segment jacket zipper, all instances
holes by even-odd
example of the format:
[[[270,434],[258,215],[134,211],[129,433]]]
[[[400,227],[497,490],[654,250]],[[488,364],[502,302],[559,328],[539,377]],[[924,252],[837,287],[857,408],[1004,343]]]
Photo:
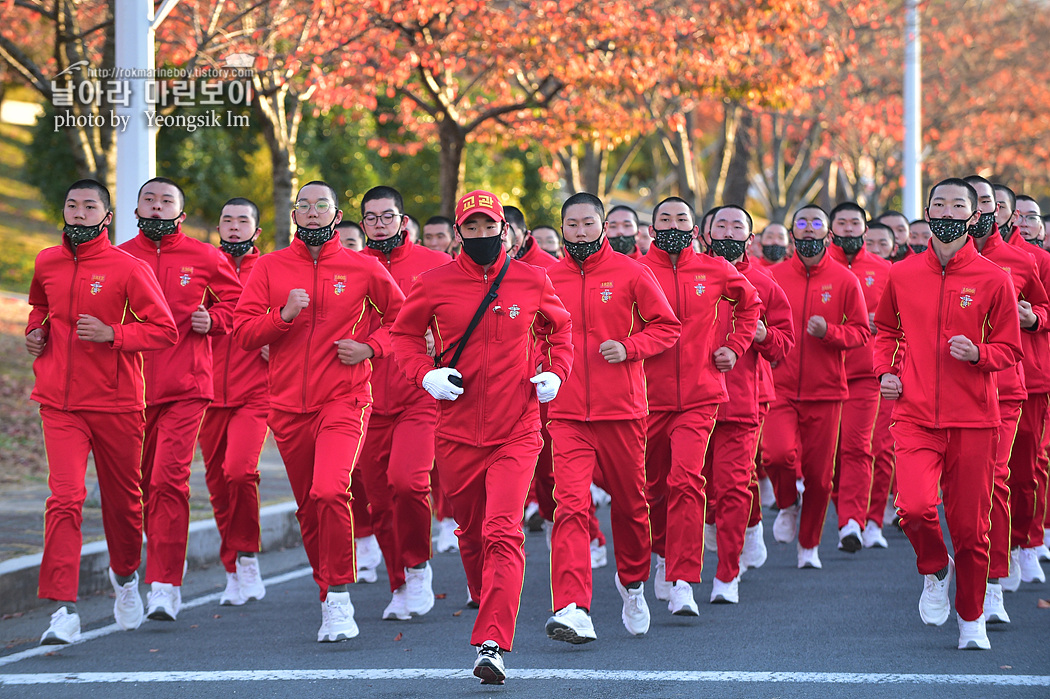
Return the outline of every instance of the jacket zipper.
[[[480,387],[476,426],[477,444],[479,447],[482,442],[483,415],[485,414],[485,400],[487,385]],[[488,339],[490,335],[489,330],[489,314],[487,311],[484,315],[485,326],[485,341],[482,346],[482,367],[487,366],[487,349],[489,344]],[[487,270],[483,274],[483,294],[488,295],[488,283]],[[484,380],[482,372],[480,379]]]
[[[677,394],[677,410],[682,412],[682,391],[681,387],[682,383],[681,362],[681,338],[675,343],[675,352],[676,370],[675,379]],[[683,318],[681,306],[679,281],[677,271],[677,264],[672,264],[675,291],[676,303],[675,311],[679,319]]]
[[[941,364],[941,349],[936,352],[936,371],[935,394],[935,427],[939,429],[940,425],[939,415],[940,409]],[[944,292],[946,280],[946,268],[942,268],[942,276],[939,299],[937,320],[938,328],[943,327],[943,318]]]
[[[65,399],[63,410],[69,410],[69,397],[71,393],[71,387],[73,363],[74,356],[73,351],[73,339],[76,332],[76,326],[74,320],[72,330],[69,334],[68,340],[67,357],[68,357]],[[73,255],[74,263],[74,271],[70,281],[70,286],[69,297],[71,301],[72,316],[71,320],[77,317],[77,312],[75,293],[75,282],[78,274],[79,262],[75,251]]]
[[[582,262],[580,263],[581,283],[581,313],[583,321],[584,358],[589,357],[588,332],[588,327],[586,308],[586,277]],[[584,367],[585,385],[585,421],[589,421],[591,416],[589,359],[583,362]]]
[[[800,343],[799,363],[797,372],[798,376],[797,400],[801,400],[802,373],[804,364],[805,347],[807,343],[804,341]],[[802,315],[803,323],[807,322],[808,315],[807,311],[808,307],[809,293],[811,274],[809,268],[806,268],[806,282],[804,291]],[[806,328],[802,327],[803,339],[806,335]]]
[[[310,349],[313,335],[316,325],[316,316],[319,299],[317,291],[318,262],[315,258],[313,261],[313,294],[310,300],[311,320],[311,327],[308,333],[303,371],[302,404],[303,410],[307,411],[307,397],[308,373],[310,362]]]

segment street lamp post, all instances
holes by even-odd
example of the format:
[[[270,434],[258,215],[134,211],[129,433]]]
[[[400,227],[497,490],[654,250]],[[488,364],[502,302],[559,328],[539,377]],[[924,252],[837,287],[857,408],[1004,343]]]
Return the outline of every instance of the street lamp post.
[[[911,221],[921,217],[922,207],[921,157],[922,140],[921,135],[921,45],[918,0],[906,0],[904,79],[904,131],[903,158],[903,212]]]

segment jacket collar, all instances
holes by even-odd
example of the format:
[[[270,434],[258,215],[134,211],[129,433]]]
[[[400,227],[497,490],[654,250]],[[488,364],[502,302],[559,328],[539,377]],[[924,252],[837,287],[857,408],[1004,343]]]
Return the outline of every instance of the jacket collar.
[[[62,233],[61,244],[63,251],[70,259],[74,258],[81,259],[93,257],[102,254],[105,250],[111,246],[108,236],[108,228],[104,228],[99,235],[94,239],[81,244],[77,246],[75,252],[66,235]]]
[[[490,267],[487,272],[468,255],[462,252],[455,258],[455,262],[471,277],[482,280],[489,275],[493,280],[499,272],[507,258],[506,250],[501,245],[497,257]]]
[[[819,262],[808,269],[802,262],[802,256],[797,253],[791,257],[789,263],[800,275],[807,276],[807,269],[810,276],[819,274],[828,268],[832,261],[832,254],[830,249],[834,246],[825,243],[825,252]]]
[[[339,253],[342,249],[338,234],[336,234],[321,246],[317,261],[330,257]],[[313,262],[313,257],[308,247],[297,237],[293,236],[290,246],[293,251],[299,256]]]
[[[683,249],[679,255],[677,264],[673,265],[669,254],[665,251],[659,248],[654,243],[645,257],[652,260],[654,263],[667,268],[684,266],[690,262],[696,257],[696,253],[691,244]]]
[[[971,263],[980,256],[975,246],[969,240],[968,243],[958,250],[943,270],[945,274],[949,272],[955,271]],[[921,255],[925,257],[928,266],[940,274],[942,271],[941,263],[932,245],[930,245]]]
[[[835,261],[843,265],[864,264],[868,262],[871,255],[863,246],[854,257],[852,262],[848,262],[845,252],[837,245],[832,244],[827,246],[827,251]]]
[[[390,263],[398,262],[404,259],[410,255],[415,245],[406,232],[403,236],[402,243],[396,247],[391,251],[389,259]],[[381,262],[385,264],[387,261],[387,255],[379,250],[376,250],[365,245],[362,251],[365,254],[375,257]]]
[[[600,266],[612,257],[615,253],[608,243],[607,238],[603,238],[599,250],[586,259],[583,264],[583,271],[591,271]],[[582,265],[567,252],[564,258],[571,269],[580,270]]]

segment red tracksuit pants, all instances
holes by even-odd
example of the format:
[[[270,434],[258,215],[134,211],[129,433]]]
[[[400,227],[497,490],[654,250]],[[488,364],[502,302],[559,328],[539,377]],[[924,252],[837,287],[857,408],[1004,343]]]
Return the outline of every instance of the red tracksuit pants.
[[[330,586],[348,584],[356,581],[355,536],[352,509],[351,478],[363,444],[371,409],[371,404],[351,399],[328,403],[319,411],[302,414],[270,409],[268,421],[283,460],[297,506],[297,516],[305,549],[323,602]]]
[[[884,400],[880,398],[872,438],[872,448],[874,459],[874,465],[868,511],[866,519],[874,522],[881,528],[884,524],[884,515],[894,471],[894,441],[890,430],[893,402]]]
[[[556,504],[554,498],[553,449],[548,429],[544,427],[541,431],[543,445],[537,463],[536,473],[530,491],[530,495],[534,496],[542,518],[553,523]],[[592,502],[588,524],[590,541],[597,540],[598,544],[604,546],[606,542],[605,536],[601,531],[596,512],[596,507]],[[598,487],[602,487],[603,480],[600,469],[596,467],[593,476],[593,481]]]
[[[375,535],[385,558],[388,577],[392,592],[405,584],[405,568],[425,563],[431,556],[430,474],[434,459],[434,439],[437,414],[437,403],[429,398],[396,415],[373,415],[370,419],[363,448],[357,467],[359,476],[365,483]]]
[[[739,563],[746,528],[751,526],[750,521],[753,511],[753,500],[759,496],[751,491],[752,483],[757,490],[755,459],[759,434],[759,425],[722,421],[715,423],[705,461],[710,507],[715,510],[713,523],[717,526],[718,563],[716,577],[723,582],[730,582],[740,574]]]
[[[747,528],[755,527],[762,522],[762,507],[759,484],[759,477],[768,477],[761,463],[759,448],[764,430],[765,420],[769,411],[770,403],[766,402],[760,402],[758,408],[758,427],[752,460],[752,474],[749,489],[751,493],[751,510]]]
[[[1011,513],[1010,461],[1012,449],[1021,415],[1022,401],[1000,401],[1001,422],[999,427],[994,459],[993,485],[991,514],[989,564],[988,577],[993,579],[1007,576],[1009,572],[1010,558]]]
[[[267,395],[261,394],[253,397],[245,405],[234,407],[208,407],[201,425],[199,441],[206,469],[205,476],[217,527],[221,538],[220,559],[227,572],[235,572],[238,552],[251,553],[261,551],[259,476],[258,465],[267,430]]]
[[[1048,415],[1048,421],[1043,430],[1043,438],[1037,456],[1037,469],[1036,474],[1039,485],[1037,489],[1036,515],[1031,534],[1029,546],[1037,546],[1044,541],[1044,532],[1039,528],[1050,529],[1050,506],[1047,505],[1050,498],[1050,415]]]
[[[1042,544],[1042,512],[1037,513],[1039,507],[1037,494],[1041,485],[1045,496],[1045,479],[1039,457],[1040,448],[1044,438],[1050,394],[1034,394],[1024,401],[1014,443],[1009,462],[1009,484],[1011,503],[1011,532],[1010,547],[1034,547]]]
[[[861,378],[848,381],[849,395],[842,408],[833,492],[839,528],[843,528],[851,518],[864,528],[869,510],[873,476],[873,464],[872,439],[880,394],[880,383],[873,378]]]
[[[551,579],[553,610],[560,610],[571,603],[590,610],[592,595],[592,574],[590,560],[590,518],[593,504],[590,489],[596,464],[603,476],[604,485],[612,500],[610,513],[616,563],[620,581],[624,586],[647,580],[651,566],[652,544],[649,515],[645,492],[646,419],[587,422],[553,418],[548,424],[554,451],[553,464],[556,508],[552,534]],[[697,515],[702,525],[702,508]]]
[[[763,462],[774,487],[778,506],[783,509],[794,504],[798,498],[796,487],[796,464],[800,464],[805,489],[799,522],[798,542],[805,549],[819,546],[831,492],[834,461],[842,406],[841,401],[797,401],[790,399],[778,399],[771,407],[765,423],[762,444]]]
[[[512,650],[523,582],[525,562],[522,517],[541,442],[538,432],[528,433],[497,446],[478,447],[436,438],[437,466],[458,527],[457,535],[471,599],[480,603],[470,642],[473,646],[493,639],[504,651]]]
[[[980,429],[948,428],[935,430],[904,422],[895,422],[891,428],[895,439],[897,464],[896,475],[897,494],[895,503],[902,520],[901,525],[916,552],[918,572],[923,575],[933,574],[948,565],[948,554],[942,533],[937,507],[942,500],[938,495],[938,487],[942,494],[947,525],[955,552],[956,572],[956,609],[962,620],[972,621],[981,616],[989,567],[989,513],[991,509],[994,464],[998,432],[996,428]]]
[[[181,586],[187,549],[189,518],[189,480],[198,434],[205,411],[210,401],[203,399],[186,399],[147,407],[145,413],[146,420],[142,456],[142,481],[144,530],[147,540],[146,583],[158,582]]]
[[[42,406],[40,410],[49,471],[48,482],[51,494],[46,503],[44,549],[40,567],[38,594],[39,598],[73,602],[77,599],[82,541],[81,529],[83,505],[86,498],[85,476],[89,451],[93,453],[102,503],[102,518],[111,567],[118,576],[131,576],[140,566],[142,539],[142,499],[140,487],[140,465],[144,419],[143,412],[110,413],[106,412],[68,411]]]

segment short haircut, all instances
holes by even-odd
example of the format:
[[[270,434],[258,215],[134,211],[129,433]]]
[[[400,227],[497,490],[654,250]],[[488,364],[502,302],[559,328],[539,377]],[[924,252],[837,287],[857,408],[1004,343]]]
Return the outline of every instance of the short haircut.
[[[729,204],[714,209],[709,213],[712,217],[712,225],[714,216],[718,211],[728,209],[741,211],[743,213],[748,226],[748,230],[749,234],[753,233],[753,221],[751,216],[747,210],[737,205]]]
[[[978,207],[978,196],[976,191],[971,184],[962,179],[953,177],[944,179],[931,187],[928,198],[928,206],[931,201],[935,193],[938,188],[944,186],[957,186],[965,189],[973,211],[977,211]]]
[[[660,209],[666,204],[673,203],[680,203],[685,204],[695,225],[696,221],[696,215],[694,207],[688,201],[676,196],[672,196],[664,199],[655,206],[652,215],[652,219],[655,224]]]
[[[713,219],[715,215],[721,207],[716,206],[703,214],[698,225],[701,232],[703,233],[708,221]],[[654,221],[655,219],[655,211],[654,213]]]
[[[235,197],[230,199],[223,205],[222,209],[228,206],[249,206],[252,212],[255,228],[259,227],[260,214],[257,205],[249,199],[242,197]]]
[[[377,186],[368,190],[362,198],[361,207],[362,217],[364,214],[364,208],[365,204],[371,201],[383,199],[388,199],[393,200],[396,211],[400,214],[404,214],[404,209],[403,198],[401,194],[397,189],[387,186]]]
[[[177,183],[170,179],[165,177],[154,177],[144,183],[139,189],[136,201],[140,198],[143,190],[146,186],[152,183],[159,183],[174,186],[178,194],[180,202],[180,211],[185,208],[185,195],[183,190]]]
[[[301,186],[297,192],[296,199],[305,187],[313,185],[321,186],[329,190],[333,204],[338,210],[339,206],[338,196],[335,190],[331,185],[324,181],[318,180],[313,180]]]
[[[454,229],[454,222],[450,219],[444,216],[439,215],[435,215],[428,218],[423,226],[432,225],[443,225],[447,227],[451,236]]]
[[[867,214],[863,207],[852,201],[846,201],[838,204],[829,212],[829,220],[833,220],[837,214],[843,211],[852,211],[860,214],[862,221],[867,221]]]
[[[983,177],[978,175],[971,175],[963,178],[962,179],[966,182],[972,186],[979,184],[984,184],[989,186],[993,191],[994,196],[994,187],[990,181]]]
[[[514,206],[504,206],[504,213],[506,221],[522,232],[527,230],[525,218],[523,212],[518,208]]]
[[[892,229],[887,225],[878,221],[873,221],[868,224],[868,233],[873,231],[878,232],[885,231],[889,236],[891,245],[895,242],[894,235]]]
[[[778,225],[786,229],[788,229],[786,225],[778,221],[770,221],[761,231],[760,235],[764,235],[773,225]]]
[[[580,192],[570,196],[562,205],[561,214],[562,220],[564,220],[566,212],[570,207],[579,204],[586,204],[593,207],[602,221],[605,219],[605,210],[602,201],[596,196],[590,193],[584,192]]]
[[[1011,214],[1016,208],[1017,197],[1012,189],[1005,185],[996,183],[998,184],[993,184],[993,190],[996,192],[1000,192],[1005,193],[1010,204]]]
[[[613,207],[608,211],[607,216],[610,216],[619,211],[625,211],[630,214],[636,226],[639,226],[639,219],[636,211],[629,206],[623,205],[618,205]]]
[[[1030,196],[1026,195],[1016,195],[1016,201],[1021,201],[1030,202],[1035,204],[1036,208],[1041,211],[1041,207],[1037,200]]]
[[[894,210],[886,210],[877,216],[875,220],[880,221],[890,217],[897,217],[904,218],[906,222],[908,219],[904,214],[898,211]]]
[[[344,219],[339,224],[335,226],[335,230],[347,229],[351,229],[355,230],[363,235],[363,232],[360,226],[356,223],[352,221]]]
[[[798,208],[794,213],[792,217],[792,227],[800,214],[804,211],[811,210],[817,211],[821,213],[825,219],[829,221],[827,212],[820,206],[814,203],[809,203]]]
[[[924,219],[916,219],[912,221],[910,221],[909,226],[917,224],[928,224],[928,222]]]
[[[64,199],[68,197],[70,192],[74,190],[83,189],[91,190],[95,192],[100,202],[107,211],[111,209],[111,196],[109,190],[104,185],[93,179],[80,179],[67,188]]]

